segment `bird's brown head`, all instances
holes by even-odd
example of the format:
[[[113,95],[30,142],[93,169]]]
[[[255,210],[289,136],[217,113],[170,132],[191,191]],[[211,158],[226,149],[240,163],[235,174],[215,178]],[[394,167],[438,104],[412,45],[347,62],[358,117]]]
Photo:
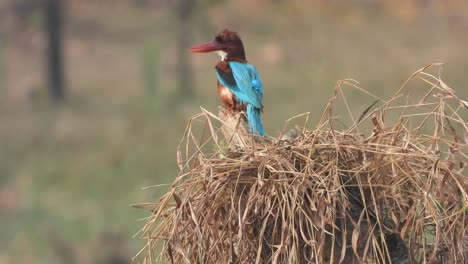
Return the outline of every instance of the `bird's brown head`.
[[[226,29],[216,35],[215,39],[211,42],[206,43],[198,45],[191,47],[192,52],[200,53],[204,53],[211,52],[215,51],[221,56],[222,60],[231,61],[235,61],[246,62],[245,53],[242,41],[237,33]]]

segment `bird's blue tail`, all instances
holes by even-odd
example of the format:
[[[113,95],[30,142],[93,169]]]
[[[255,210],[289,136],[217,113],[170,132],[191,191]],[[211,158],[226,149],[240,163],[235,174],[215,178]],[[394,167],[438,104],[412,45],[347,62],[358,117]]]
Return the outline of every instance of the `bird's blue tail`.
[[[246,108],[247,112],[247,118],[249,123],[249,127],[252,134],[256,134],[261,136],[265,136],[265,132],[262,120],[261,115],[260,109],[257,108],[250,104],[247,104]]]

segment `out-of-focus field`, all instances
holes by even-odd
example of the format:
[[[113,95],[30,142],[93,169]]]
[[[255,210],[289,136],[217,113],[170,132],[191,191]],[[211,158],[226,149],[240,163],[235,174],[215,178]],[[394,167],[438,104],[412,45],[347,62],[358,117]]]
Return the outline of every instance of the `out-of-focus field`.
[[[160,194],[153,189],[141,190],[146,186],[170,182],[177,175],[176,150],[188,117],[199,112],[200,105],[214,112],[218,104],[213,67],[218,58],[214,55],[184,54],[191,58],[195,80],[193,98],[177,93],[176,51],[177,21],[165,0],[144,6],[121,1],[90,1],[86,4],[70,0],[67,6],[66,51],[67,101],[57,108],[49,104],[44,76],[44,40],[41,29],[42,17],[37,13],[19,28],[14,22],[3,24],[0,42],[0,263],[62,263],[65,258],[80,263],[103,263],[106,254],[130,259],[145,243],[131,236],[145,223],[136,221],[148,215],[145,211],[130,208],[130,204],[156,200]],[[448,1],[443,5],[434,0],[426,6],[417,5],[420,1],[390,1],[389,5],[356,4],[346,1],[313,1],[307,4],[302,1],[209,1],[197,8],[192,22],[193,44],[211,40],[219,30],[228,27],[239,32],[243,38],[248,60],[260,70],[265,87],[264,120],[268,133],[275,137],[283,127],[284,120],[299,113],[310,112],[312,125],[318,120],[331,95],[337,80],[351,78],[358,80],[363,87],[383,98],[392,95],[412,72],[431,62],[444,62],[443,78],[464,99],[468,99],[468,52],[468,6],[462,1]],[[351,107],[364,110],[373,101],[350,90]],[[148,89],[152,82],[156,90]],[[419,86],[413,85],[416,93]]]

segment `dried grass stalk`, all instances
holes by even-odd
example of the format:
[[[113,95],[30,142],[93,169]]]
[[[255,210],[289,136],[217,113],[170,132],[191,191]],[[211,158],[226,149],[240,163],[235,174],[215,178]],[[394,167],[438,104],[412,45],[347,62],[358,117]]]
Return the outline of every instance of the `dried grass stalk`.
[[[467,123],[461,116],[468,110],[468,104],[456,96],[455,92],[439,78],[426,72],[437,65],[429,65],[413,74],[389,101],[379,99],[376,108],[369,107],[358,118],[354,117],[342,89],[347,86],[356,88],[375,98],[351,80],[340,81],[316,129],[310,130],[305,125],[296,127],[289,135],[268,140],[259,139],[226,127],[225,121],[204,110],[190,120],[178,152],[180,173],[167,193],[157,203],[144,205],[153,212],[140,232],[148,243],[142,251],[146,263],[423,263],[468,263],[467,229],[468,219],[468,178],[466,174],[468,132]],[[420,79],[430,87],[420,98],[404,97],[411,79]],[[332,113],[339,98],[349,111],[352,125],[339,130],[340,120]],[[209,133],[197,134],[196,125],[200,121]],[[367,136],[363,132],[367,124],[372,130]],[[221,130],[215,122],[221,123]]]
[[[232,148],[239,147],[243,148],[247,145],[246,140],[250,132],[249,131],[248,124],[245,117],[243,113],[234,114],[230,111],[220,106],[218,110],[218,115],[221,120],[225,123],[221,126],[221,130],[225,139],[229,142],[229,147]]]

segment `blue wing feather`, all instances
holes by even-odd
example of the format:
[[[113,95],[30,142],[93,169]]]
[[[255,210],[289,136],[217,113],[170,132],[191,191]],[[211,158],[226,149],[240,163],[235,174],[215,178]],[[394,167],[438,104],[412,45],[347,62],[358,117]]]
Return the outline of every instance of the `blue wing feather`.
[[[218,73],[218,79],[222,85],[228,87],[239,100],[245,103],[251,104],[257,108],[262,110],[263,89],[263,85],[257,70],[253,65],[247,63],[233,62],[229,62],[230,67],[235,81],[235,84],[228,83],[224,81]]]
[[[261,112],[263,108],[262,102],[263,96],[263,85],[259,74],[255,67],[250,64],[231,61],[229,64],[235,82],[224,80],[218,71],[217,72],[218,80],[223,86],[228,87],[235,96],[243,103],[247,104],[246,111],[247,109],[247,118],[249,122],[251,132],[263,136],[265,133],[262,120],[261,119]]]

